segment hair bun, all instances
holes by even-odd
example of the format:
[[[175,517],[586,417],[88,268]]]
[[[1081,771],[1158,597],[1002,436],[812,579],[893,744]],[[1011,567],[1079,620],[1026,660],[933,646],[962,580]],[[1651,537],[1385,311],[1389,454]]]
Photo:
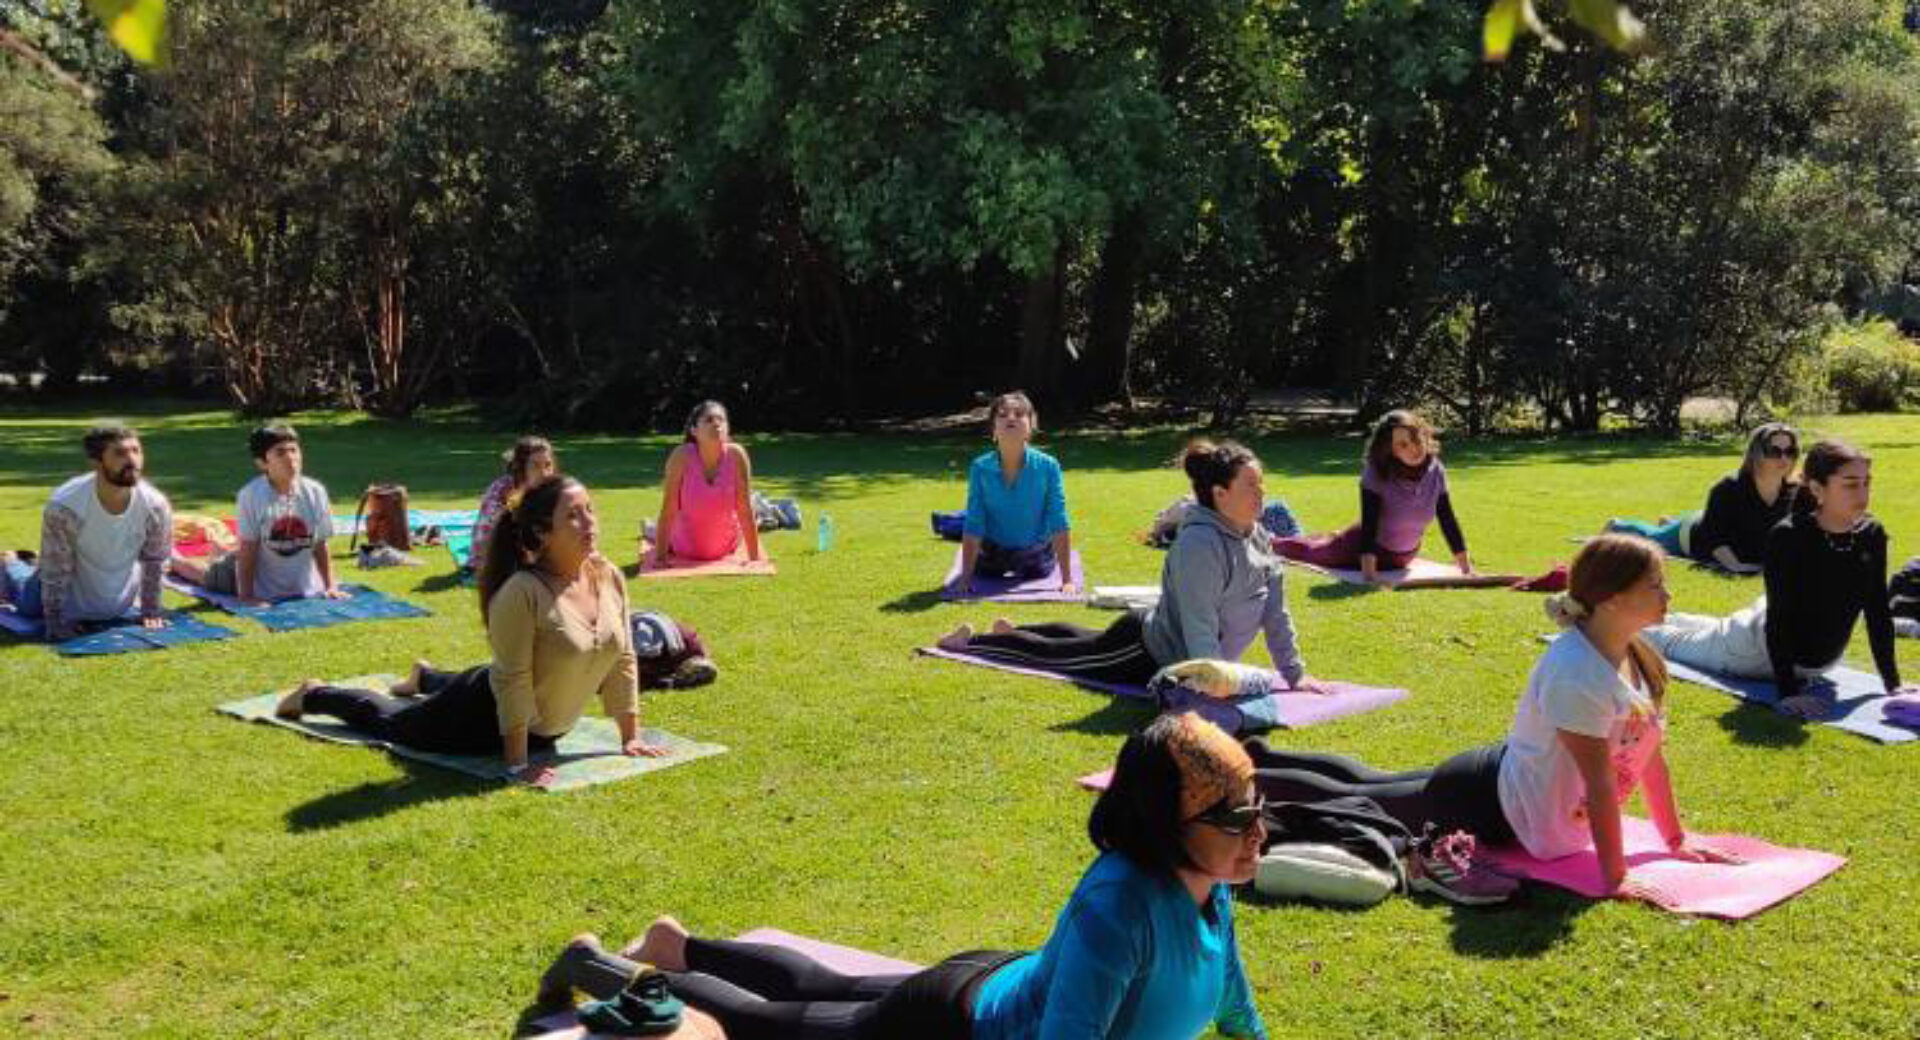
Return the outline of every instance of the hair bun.
[[[1555,624],[1562,628],[1570,627],[1589,616],[1590,612],[1587,607],[1568,593],[1554,593],[1547,597],[1543,605],[1546,614]]]
[[[1182,464],[1184,470],[1190,479],[1198,480],[1208,475],[1208,471],[1214,456],[1218,450],[1218,446],[1210,440],[1202,438],[1195,440],[1188,445],[1182,454]]]

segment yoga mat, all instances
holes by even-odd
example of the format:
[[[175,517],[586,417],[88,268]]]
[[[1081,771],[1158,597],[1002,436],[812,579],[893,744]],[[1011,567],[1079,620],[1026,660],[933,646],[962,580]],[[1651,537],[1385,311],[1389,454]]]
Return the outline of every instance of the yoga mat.
[[[1082,558],[1077,550],[1071,551],[1070,574],[1077,591],[1070,595],[1062,592],[1063,579],[1058,562],[1049,574],[1035,579],[990,578],[974,577],[972,592],[962,593],[957,588],[961,570],[962,550],[956,549],[953,562],[941,585],[941,599],[953,601],[1041,602],[1080,602],[1087,594]]]
[[[770,928],[759,928],[735,937],[735,941],[781,946],[804,954],[842,975],[859,976],[911,974],[922,970],[922,965]],[[533,1040],[583,1040],[592,1035],[577,1025],[573,1012],[561,1012],[535,1021],[534,1026],[550,1031],[539,1035]],[[665,1036],[665,1040],[673,1040],[684,1033],[701,1039],[723,1034],[703,1032],[698,1026],[688,1033],[690,1023],[683,1021],[682,1030]]]
[[[1525,578],[1520,575],[1481,573],[1463,574],[1456,566],[1416,557],[1406,569],[1379,570],[1381,584],[1399,589],[1509,587]],[[1368,585],[1360,570],[1333,569],[1282,557],[1286,565],[1320,574],[1349,584]]]
[[[1095,608],[1127,610],[1152,608],[1158,604],[1162,589],[1156,585],[1146,586],[1094,586],[1089,590],[1088,605]]]
[[[1805,680],[1804,689],[1832,704],[1831,714],[1819,723],[1869,738],[1881,743],[1901,743],[1920,740],[1920,731],[1889,721],[1885,715],[1885,690],[1878,676],[1846,666],[1839,666],[1819,677]],[[1673,678],[1727,693],[1753,704],[1776,709],[1780,699],[1776,685],[1771,680],[1738,678],[1711,674],[1669,659],[1668,668]]]
[[[350,622],[431,616],[431,611],[404,601],[393,599],[378,591],[364,586],[348,584],[339,587],[352,594],[349,599],[335,600],[320,597],[289,599],[263,606],[249,606],[234,595],[216,592],[169,575],[165,580],[167,588],[209,603],[228,613],[252,620],[275,632],[321,628]]]
[[[686,561],[671,557],[664,568],[656,568],[651,553],[642,556],[640,577],[644,579],[668,580],[705,577],[771,576],[778,572],[772,560],[748,561],[742,553],[713,561]]]
[[[621,753],[617,726],[611,719],[589,715],[559,741],[553,753],[531,755],[530,761],[552,765],[557,776],[542,790],[565,791],[622,780],[725,752],[725,746],[691,741],[660,729],[643,726],[642,735],[650,743],[667,745],[673,752],[666,757],[629,757]],[[298,720],[282,719],[273,713],[284,689],[222,704],[215,710],[238,719],[266,723],[331,742],[379,748],[399,756],[487,779],[502,779],[503,763],[499,757],[443,754],[423,751],[373,739],[350,729],[330,717],[313,713]],[[362,676],[340,680],[339,685],[382,690],[396,680],[391,676]]]
[[[448,532],[455,530],[470,530],[477,525],[479,517],[478,509],[460,510],[437,510],[409,509],[408,514],[408,525],[411,532],[430,526],[437,526]],[[331,522],[336,536],[346,537],[363,533],[365,518],[350,515],[332,515]]]
[[[1212,701],[1212,705],[1190,704],[1198,713],[1234,733],[1246,728],[1245,720],[1228,723],[1235,716],[1258,717],[1262,724],[1254,728],[1279,728],[1296,729],[1371,711],[1404,699],[1410,692],[1402,689],[1375,688],[1340,682],[1327,682],[1334,692],[1326,695],[1288,691],[1223,701],[1196,695],[1194,701]],[[915,652],[923,655],[1036,678],[1066,682],[1096,691],[1148,701],[1153,700],[1144,686],[1110,683],[1073,677],[1040,669],[1014,665],[934,647],[922,647]]]
[[[51,646],[61,656],[101,656],[157,650],[191,643],[236,638],[239,634],[229,629],[208,623],[179,611],[170,611],[165,614],[169,624],[164,628],[148,630],[132,617],[108,624],[90,623],[85,627],[95,630]],[[12,609],[0,609],[0,628],[35,642],[44,641],[45,631],[42,620],[23,617]]]
[[[1075,781],[1078,786],[1091,791],[1105,791],[1111,784],[1114,771],[1111,767],[1079,778]]]
[[[1653,822],[1641,818],[1623,817],[1623,845],[1631,877],[1654,890],[1648,901],[1671,912],[1737,920],[1750,917],[1807,889],[1845,865],[1846,857],[1818,851],[1775,846],[1759,839],[1735,835],[1693,835],[1692,840],[1700,846],[1730,853],[1745,861],[1738,864],[1692,863],[1672,857]],[[1488,848],[1484,851],[1496,869],[1514,876],[1544,882],[1589,898],[1604,897],[1598,856],[1592,850],[1550,861],[1537,860],[1519,847]]]

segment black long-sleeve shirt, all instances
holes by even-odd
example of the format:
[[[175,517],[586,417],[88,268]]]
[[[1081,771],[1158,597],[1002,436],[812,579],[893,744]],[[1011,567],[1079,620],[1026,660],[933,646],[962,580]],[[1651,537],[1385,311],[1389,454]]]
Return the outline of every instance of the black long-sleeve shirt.
[[[1773,528],[1768,538],[1764,568],[1767,602],[1765,625],[1766,645],[1781,698],[1799,694],[1801,683],[1795,667],[1820,668],[1838,659],[1849,642],[1855,623],[1864,611],[1874,662],[1888,691],[1900,685],[1886,579],[1889,540],[1883,527],[1870,517],[1850,533],[1830,536],[1810,515],[1796,514]]]
[[[1762,499],[1753,480],[1735,473],[1720,479],[1710,491],[1704,511],[1689,538],[1689,556],[1702,561],[1713,562],[1715,549],[1726,546],[1741,563],[1758,564],[1764,560],[1770,531],[1788,515],[1794,495],[1794,484],[1785,485],[1772,504]]]

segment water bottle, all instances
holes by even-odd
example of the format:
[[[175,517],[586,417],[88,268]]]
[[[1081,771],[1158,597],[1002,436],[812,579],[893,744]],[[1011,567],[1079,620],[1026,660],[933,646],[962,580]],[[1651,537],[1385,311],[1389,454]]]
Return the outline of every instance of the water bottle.
[[[823,511],[820,515],[816,525],[816,547],[818,552],[824,552],[831,548],[834,535],[834,528],[831,515]]]

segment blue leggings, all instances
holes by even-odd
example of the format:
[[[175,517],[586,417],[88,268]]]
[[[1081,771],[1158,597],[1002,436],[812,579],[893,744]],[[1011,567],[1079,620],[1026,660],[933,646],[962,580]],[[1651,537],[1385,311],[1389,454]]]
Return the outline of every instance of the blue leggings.
[[[1680,538],[1683,530],[1693,519],[1689,516],[1675,519],[1663,524],[1635,520],[1615,519],[1608,521],[1607,533],[1622,533],[1640,536],[1655,542],[1671,557],[1681,557],[1686,554]]]

